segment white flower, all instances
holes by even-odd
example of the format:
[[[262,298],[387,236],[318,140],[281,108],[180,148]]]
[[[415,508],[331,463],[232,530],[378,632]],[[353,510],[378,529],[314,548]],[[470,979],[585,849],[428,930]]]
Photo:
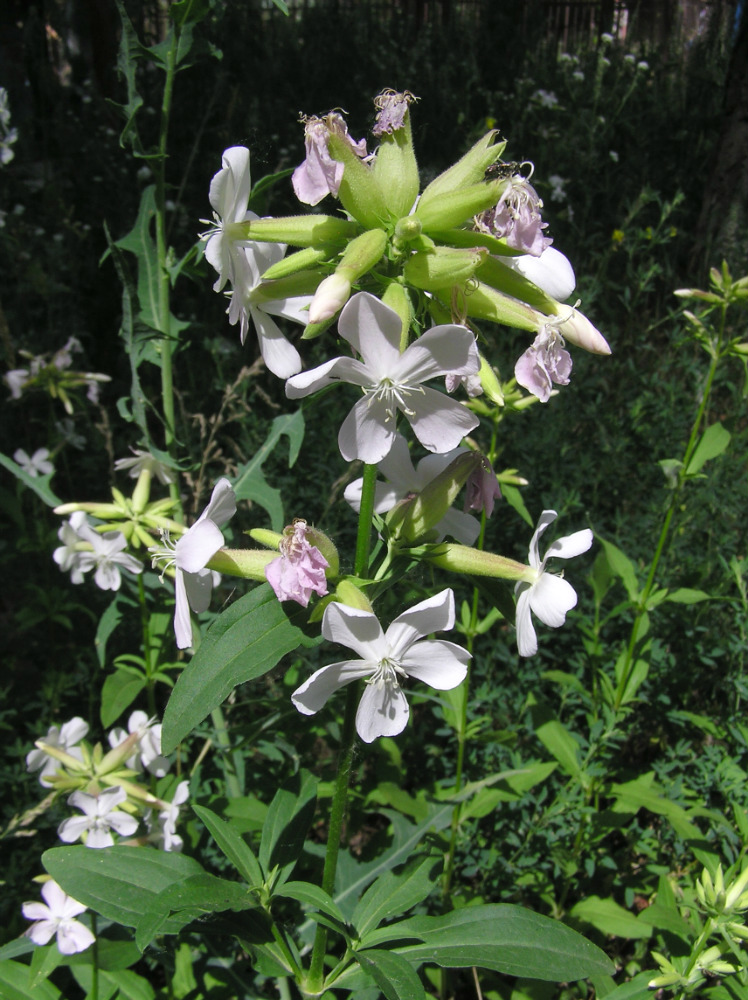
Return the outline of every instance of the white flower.
[[[76,745],[87,735],[89,728],[88,724],[80,717],[75,717],[59,727],[51,726],[42,741],[51,747],[59,748],[77,759],[82,761],[82,753]],[[52,787],[53,783],[47,780],[51,776],[57,773],[61,766],[59,761],[40,748],[35,748],[26,757],[27,771],[35,771],[41,769],[39,777],[40,783],[46,787]]]
[[[233,488],[227,479],[222,478],[215,485],[210,501],[196,522],[174,544],[166,531],[162,533],[163,546],[150,549],[153,554],[153,568],[162,563],[162,575],[169,568],[173,567],[175,572],[175,611],[174,626],[177,646],[181,649],[189,648],[193,641],[190,608],[197,614],[208,609],[213,585],[213,572],[206,568],[206,564],[225,543],[221,529],[236,512],[236,500]]]
[[[556,519],[557,513],[552,510],[543,510],[531,541],[529,551],[529,564],[536,573],[533,582],[519,581],[514,589],[517,596],[516,626],[519,655],[530,656],[537,652],[537,639],[531,616],[532,611],[544,624],[556,629],[564,623],[566,615],[577,604],[577,595],[571,585],[560,576],[546,572],[546,563],[549,558],[572,558],[585,552],[592,546],[593,534],[590,529],[584,529],[556,540],[549,548],[541,562],[539,554],[539,538],[550,524]]]
[[[286,378],[301,370],[302,364],[298,352],[282,333],[270,314],[305,324],[310,297],[306,296],[258,303],[250,301],[251,292],[260,284],[264,271],[284,257],[286,245],[248,242],[238,224],[259,218],[248,210],[250,187],[250,153],[245,147],[236,146],[223,151],[222,168],[211,180],[209,199],[214,210],[214,226],[201,236],[207,239],[204,256],[219,274],[213,289],[220,292],[229,281],[233,289],[228,310],[230,324],[240,323],[241,343],[245,342],[251,320],[255,325],[263,358],[269,370],[279,377]]]
[[[75,512],[67,523],[61,526],[58,536],[64,544],[53,553],[53,557],[63,571],[71,570],[71,581],[75,584],[81,584],[85,573],[95,568],[95,583],[103,590],[118,590],[121,585],[120,567],[136,574],[142,573],[142,564],[126,552],[127,542],[125,536],[119,531],[100,533],[96,531],[82,512]]]
[[[459,455],[467,452],[466,448],[457,448],[440,455],[426,455],[414,468],[407,442],[402,435],[397,434],[390,452],[379,464],[379,470],[386,477],[387,483],[376,482],[374,509],[376,513],[386,513],[407,497],[419,493]],[[448,534],[462,544],[470,546],[475,542],[480,530],[480,524],[476,518],[462,511],[450,509],[434,527],[438,534],[436,541],[440,541]],[[358,512],[360,507],[363,479],[359,478],[346,487],[344,497],[354,510]]]
[[[136,753],[126,761],[126,766],[132,770],[147,770],[157,777],[162,777],[168,773],[170,766],[170,761],[161,754],[161,724],[155,724],[155,719],[149,719],[145,712],[138,710],[132,713],[128,721],[128,731],[116,726],[109,734],[108,740],[111,747],[115,748],[125,741],[130,734],[138,733],[137,748]]]
[[[444,394],[421,384],[428,379],[449,374],[466,375],[478,372],[480,364],[474,336],[467,328],[453,324],[433,327],[400,353],[401,320],[397,313],[371,294],[362,291],[352,297],[341,312],[338,327],[341,336],[350,343],[362,360],[340,357],[288,379],[285,394],[294,400],[336,382],[343,381],[362,387],[365,397],[357,402],[340,429],[338,442],[342,457],[348,461],[359,459],[368,464],[378,464],[390,451],[395,439],[397,409],[404,413],[421,444],[429,451],[443,453],[452,450],[480,422],[473,413]]]
[[[551,91],[547,91],[543,89],[539,89],[534,93],[533,97],[542,107],[549,108],[553,108],[559,103],[556,95]]]
[[[81,810],[85,815],[78,817],[72,817],[62,822],[58,828],[58,835],[65,843],[72,843],[86,835],[85,846],[91,848],[102,848],[112,846],[114,842],[111,829],[122,836],[129,836],[137,830],[138,822],[133,816],[116,808],[127,799],[126,791],[118,785],[103,790],[97,796],[76,790],[68,799],[68,804]]]
[[[54,466],[50,459],[50,450],[44,447],[36,450],[31,457],[24,449],[18,449],[14,452],[13,457],[14,461],[31,477],[36,478],[41,475],[45,475],[54,473]]]
[[[521,274],[552,298],[560,302],[565,301],[571,294],[575,287],[576,280],[572,265],[565,255],[553,247],[546,247],[539,256],[528,254],[512,257],[497,257],[501,262]]]
[[[73,918],[87,911],[86,907],[67,895],[56,882],[50,880],[43,885],[41,892],[46,904],[33,901],[23,903],[22,912],[25,918],[36,921],[25,933],[36,945],[46,945],[56,934],[56,941],[59,952],[64,955],[79,953],[87,949],[95,940],[93,933],[84,925]]]
[[[325,638],[354,650],[360,658],[333,663],[318,670],[292,694],[292,702],[301,713],[311,715],[319,711],[337,689],[360,679],[366,679],[366,686],[357,711],[356,728],[361,739],[368,743],[381,736],[394,736],[403,731],[409,719],[409,707],[400,683],[406,677],[414,677],[439,690],[452,690],[464,680],[471,655],[464,649],[448,641],[423,639],[430,633],[452,628],[454,624],[454,595],[449,588],[398,615],[384,634],[378,620],[373,613],[336,603],[326,606],[321,632]]]
[[[179,783],[176,789],[172,800],[165,809],[159,812],[154,823],[151,811],[147,811],[144,818],[149,834],[149,840],[157,847],[165,851],[180,852],[183,846],[183,839],[175,833],[180,810],[180,806],[186,802],[189,796],[189,782],[185,780]]]
[[[116,460],[113,467],[117,471],[129,470],[129,477],[137,479],[143,470],[147,470],[158,479],[161,484],[168,485],[175,481],[173,471],[166,465],[146,450],[131,448],[134,457],[128,457]]]
[[[11,398],[16,399],[20,398],[22,393],[23,388],[29,380],[31,372],[27,369],[16,369],[10,370],[3,376],[3,378],[11,392]]]

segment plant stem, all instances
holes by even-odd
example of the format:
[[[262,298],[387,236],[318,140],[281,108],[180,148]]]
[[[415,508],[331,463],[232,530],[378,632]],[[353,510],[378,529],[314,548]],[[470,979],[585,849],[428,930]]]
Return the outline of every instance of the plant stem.
[[[372,521],[374,509],[374,489],[377,471],[377,465],[364,465],[362,491],[358,525],[354,572],[359,577],[367,577],[371,543]]]

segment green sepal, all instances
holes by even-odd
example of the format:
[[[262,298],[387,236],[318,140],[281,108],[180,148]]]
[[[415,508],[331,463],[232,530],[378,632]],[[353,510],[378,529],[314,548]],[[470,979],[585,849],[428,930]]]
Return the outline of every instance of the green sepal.
[[[420,185],[418,166],[413,147],[412,134],[409,111],[406,111],[402,127],[391,133],[386,133],[381,136],[381,142],[373,165],[372,172],[385,196],[386,206],[391,217],[398,218],[410,212],[419,191]]]
[[[501,157],[506,146],[506,141],[494,141],[499,134],[497,130],[491,130],[483,136],[463,157],[432,181],[423,192],[422,199],[428,200],[479,182],[485,177],[486,170]]]
[[[523,275],[492,256],[488,256],[476,271],[476,276],[479,280],[505,294],[526,303],[541,312],[554,315],[559,303]]]
[[[366,228],[378,228],[390,218],[383,192],[371,168],[355,153],[346,139],[332,132],[328,139],[328,151],[331,157],[344,165],[344,171],[338,193],[338,198],[346,211]]]
[[[438,246],[428,251],[419,251],[411,255],[403,269],[403,275],[407,284],[426,291],[435,291],[461,284],[473,276],[486,259],[488,253],[481,248],[469,249],[459,249],[443,246]]]
[[[526,304],[487,285],[473,280],[465,290],[465,306],[469,317],[487,320],[508,326],[533,332],[539,331],[544,322],[548,319]]]
[[[299,272],[314,268],[319,264],[327,262],[338,250],[334,247],[306,247],[285,257],[267,269],[263,274],[263,280],[268,281],[286,278]]]
[[[309,215],[250,220],[234,224],[241,240],[249,241],[285,243],[301,247],[324,246],[331,243],[341,244],[360,233],[360,228],[356,223],[333,216],[311,214]]]
[[[481,182],[426,198],[425,193],[421,198],[414,214],[421,220],[424,231],[430,234],[432,230],[441,232],[461,225],[476,215],[495,206],[500,198],[506,183],[501,180],[481,181]]]
[[[426,559],[443,569],[475,576],[485,576],[513,580],[527,580],[534,583],[536,572],[531,567],[508,558],[489,552],[454,543],[445,542],[434,546],[423,546],[422,552],[411,549],[410,554]]]
[[[274,280],[266,280],[264,274],[262,282],[253,289],[249,297],[250,303],[264,303],[294,297],[313,294],[320,282],[325,276],[323,272],[311,270],[308,270]]]

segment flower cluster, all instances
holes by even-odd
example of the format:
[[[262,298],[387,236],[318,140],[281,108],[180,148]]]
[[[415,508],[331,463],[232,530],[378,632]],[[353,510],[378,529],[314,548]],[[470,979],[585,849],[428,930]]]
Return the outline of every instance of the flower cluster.
[[[58,537],[63,544],[54,550],[53,558],[63,572],[70,572],[73,584],[81,584],[86,573],[95,569],[95,583],[103,590],[119,590],[121,583],[121,568],[136,574],[142,573],[143,565],[126,551],[127,541],[121,531],[98,533],[84,512],[78,510],[59,528]]]
[[[94,403],[98,403],[101,383],[110,381],[110,375],[72,370],[73,354],[82,352],[82,346],[76,337],[71,336],[59,350],[51,354],[33,355],[25,351],[18,352],[29,361],[25,367],[9,370],[3,377],[13,399],[18,399],[25,393],[32,390],[42,390],[47,392],[54,398],[59,398],[68,414],[73,413],[72,391],[85,385],[87,398]]]

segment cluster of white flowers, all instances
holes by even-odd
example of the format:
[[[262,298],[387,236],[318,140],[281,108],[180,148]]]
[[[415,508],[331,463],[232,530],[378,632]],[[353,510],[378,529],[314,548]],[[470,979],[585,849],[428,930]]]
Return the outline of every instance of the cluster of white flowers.
[[[63,544],[54,550],[53,558],[63,572],[70,571],[73,584],[82,584],[85,574],[95,568],[95,583],[103,590],[119,590],[121,583],[120,567],[135,574],[142,573],[143,566],[136,558],[126,552],[127,540],[121,531],[98,533],[84,511],[77,511],[59,528],[58,537]]]

